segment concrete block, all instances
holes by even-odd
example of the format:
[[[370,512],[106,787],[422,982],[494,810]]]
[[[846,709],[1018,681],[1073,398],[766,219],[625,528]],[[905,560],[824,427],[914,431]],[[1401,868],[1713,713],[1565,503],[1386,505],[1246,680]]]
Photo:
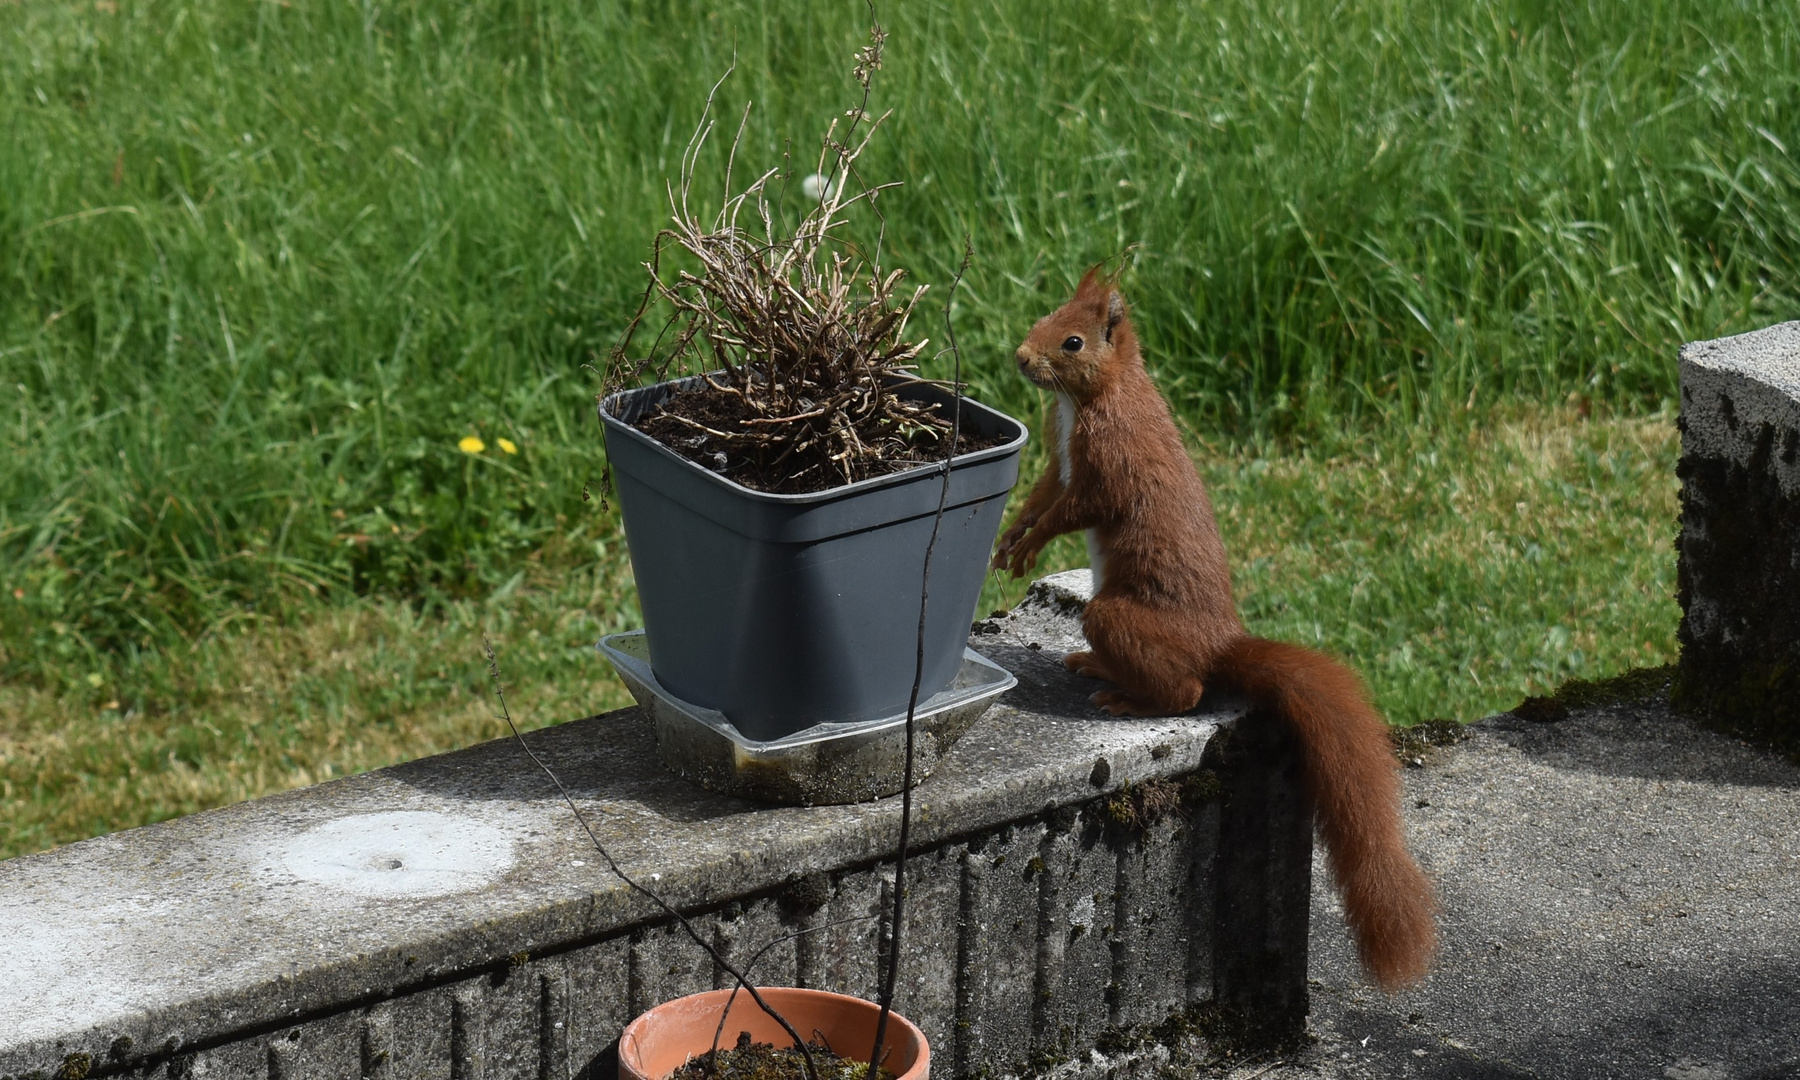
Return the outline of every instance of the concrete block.
[[[1041,821],[1002,830],[964,854],[964,892],[962,903],[963,958],[956,975],[961,985],[958,1075],[1019,1073],[1027,1065],[1033,1042],[1042,925],[1041,894],[1047,869],[1040,854],[1048,829]]]
[[[1299,754],[1282,728],[1265,717],[1251,715],[1218,744],[1213,762],[1221,781],[1217,855],[1213,862],[1213,885],[1216,891],[1213,925],[1213,1001],[1250,1019],[1268,1037],[1285,1040],[1303,1033],[1309,1003],[1306,980],[1312,863],[1313,811],[1303,792]]]
[[[554,787],[510,739],[0,863],[0,920],[9,928],[0,971],[0,1078],[55,1073],[81,1054],[101,1075],[134,1077],[362,1075],[377,1080],[531,1076],[612,1080],[611,1046],[625,1022],[654,1003],[721,983],[712,960],[646,900],[611,878]],[[1143,989],[1126,1010],[1145,1017],[1179,1008],[1204,981],[1193,958],[1208,956],[1188,930],[1217,887],[1206,846],[1182,849],[1178,837],[1136,857],[1107,846],[1092,805],[1127,786],[1192,774],[1239,710],[1228,702],[1193,716],[1137,720],[1106,717],[1084,701],[1092,686],[1061,668],[1060,653],[1080,646],[1080,581],[1038,587],[1012,614],[980,623],[971,643],[1020,679],[916,791],[899,1009],[924,1028],[947,1072],[995,1072],[1082,1051],[1108,1019],[1104,997],[1121,963]],[[758,968],[763,983],[792,981],[874,998],[898,816],[896,802],[810,808],[763,807],[688,787],[664,773],[640,713],[630,709],[529,734],[619,863],[682,909],[696,911],[703,935],[736,958],[785,933],[809,932],[777,946]],[[1268,894],[1306,881],[1256,869],[1257,860],[1311,842],[1288,815],[1280,844],[1250,839],[1234,872],[1269,888],[1219,894],[1218,913],[1240,931],[1250,913],[1290,903]],[[1240,938],[1201,934],[1223,952]],[[1234,826],[1251,837],[1254,814]]]
[[[1680,359],[1682,452],[1678,473],[1683,484],[1678,589],[1683,612],[1677,700],[1721,730],[1800,754],[1800,575],[1800,322],[1790,322],[1757,332],[1684,346]]]
[[[560,956],[566,1011],[555,1016],[567,1025],[568,1072],[552,1072],[556,1080],[592,1073],[620,1032],[635,1016],[631,1001],[631,940],[627,934],[575,949]],[[613,1080],[613,1074],[602,1071],[592,1080]]]
[[[571,990],[565,956],[556,956],[537,962],[535,973],[539,1004],[536,1077],[540,1080],[569,1080],[576,1074],[578,1067],[571,1051],[570,1004]]]
[[[1184,804],[1190,831],[1185,900],[1187,958],[1186,963],[1186,1002],[1191,1005],[1211,1000],[1214,988],[1214,951],[1218,944],[1215,938],[1219,892],[1216,876],[1221,831],[1220,780],[1217,773],[1209,769],[1196,774],[1188,785]]]
[[[172,1080],[267,1080],[269,1064],[269,1039],[265,1036],[230,1043],[204,1050],[177,1059],[171,1065],[170,1072]]]
[[[354,1014],[339,1014],[275,1033],[269,1041],[267,1080],[333,1080],[362,1075],[362,1019]]]
[[[885,873],[871,868],[825,876],[825,902],[801,916],[808,933],[796,942],[799,985],[874,999],[879,987],[877,956],[884,940],[888,902]]]
[[[715,974],[712,960],[685,930],[674,924],[660,924],[636,930],[632,935],[630,950],[630,1013],[634,1017],[664,1001],[714,988]],[[712,931],[709,918],[697,917],[691,920],[696,930],[710,938]]]
[[[522,952],[485,975],[465,982],[461,988],[461,998],[469,1012],[466,1022],[471,1025],[479,1051],[478,1060],[470,1061],[471,1073],[485,1080],[537,1080],[540,1070],[541,1033],[539,1028],[543,1010],[541,982],[527,954]]]
[[[444,988],[431,988],[383,1002],[371,1011],[382,1018],[371,1029],[378,1034],[371,1038],[372,1056],[377,1058],[386,1049],[386,1073],[390,1080],[449,1080],[453,1075],[452,1021],[454,1008],[450,991]],[[384,1048],[378,1040],[387,1042]]]
[[[794,986],[797,981],[797,932],[801,927],[784,918],[779,901],[772,897],[730,906],[714,922],[714,944],[724,958],[759,986]],[[713,988],[728,988],[736,984],[723,968],[715,967]]]
[[[909,857],[906,877],[907,899],[906,924],[893,1007],[919,1026],[932,1046],[947,1049],[955,1061],[954,1040],[959,1038],[956,993],[958,960],[962,947],[963,847],[950,845]]]
[[[1171,1002],[1181,1005],[1187,1001],[1189,948],[1188,871],[1194,834],[1178,813],[1131,830],[1118,841],[1116,904],[1114,914],[1116,962],[1110,1014],[1118,1024],[1154,1024],[1171,1013]]]
[[[1118,854],[1107,839],[1106,823],[1098,808],[1091,805],[1082,812],[1060,814],[1046,833],[1041,854],[1045,868],[1041,902],[1040,965],[1034,1023],[1034,1050],[1040,1063],[1057,1062],[1088,1046],[1112,1023],[1107,1004],[1108,988],[1113,982],[1116,895]]]

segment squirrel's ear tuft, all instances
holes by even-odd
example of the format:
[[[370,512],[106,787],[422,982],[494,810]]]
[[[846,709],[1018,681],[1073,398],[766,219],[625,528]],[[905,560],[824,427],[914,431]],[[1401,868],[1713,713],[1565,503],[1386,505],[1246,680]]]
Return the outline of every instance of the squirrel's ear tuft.
[[[1111,284],[1104,275],[1104,264],[1096,264],[1088,269],[1080,280],[1074,296],[1080,299],[1098,299]]]
[[[1111,343],[1113,330],[1123,319],[1125,315],[1125,304],[1121,294],[1116,288],[1109,288],[1107,293],[1106,312],[1106,327],[1105,336],[1107,341]]]

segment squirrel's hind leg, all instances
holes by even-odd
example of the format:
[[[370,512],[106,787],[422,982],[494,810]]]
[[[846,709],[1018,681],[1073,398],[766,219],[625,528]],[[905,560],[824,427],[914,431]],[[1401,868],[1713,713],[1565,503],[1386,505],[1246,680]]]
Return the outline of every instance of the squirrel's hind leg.
[[[1118,691],[1099,691],[1089,699],[1116,715],[1176,715],[1191,710],[1200,700],[1203,684],[1198,674],[1194,645],[1169,624],[1164,613],[1146,607],[1127,597],[1101,595],[1089,602],[1083,617],[1083,629],[1091,647],[1083,666],[1106,672],[1102,677],[1118,686]],[[1074,654],[1064,662],[1069,663],[1084,654]]]

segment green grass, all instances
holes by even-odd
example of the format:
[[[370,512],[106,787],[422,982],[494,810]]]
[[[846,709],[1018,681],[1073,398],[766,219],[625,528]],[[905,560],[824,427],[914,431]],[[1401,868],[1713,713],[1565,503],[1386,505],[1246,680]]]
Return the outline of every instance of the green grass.
[[[1252,631],[1327,648],[1365,672],[1390,720],[1478,719],[1576,677],[1662,664],[1674,658],[1675,427],[1668,416],[1580,420],[1574,410],[1484,408],[1424,425],[1321,438],[1303,451],[1252,441],[1200,446],[1199,456],[1233,560],[1239,598]],[[12,682],[0,690],[0,857],[501,736],[481,656],[484,631],[498,644],[514,716],[527,728],[568,720],[628,703],[623,690],[591,649],[596,636],[631,624],[629,571],[613,545],[586,571],[565,571],[531,559],[520,585],[480,601],[455,601],[429,617],[391,599],[319,607],[294,627],[259,625],[220,635],[203,648],[147,657],[115,680],[60,693]],[[1039,573],[1086,564],[1078,538],[1053,542]],[[994,578],[983,601],[990,607],[1016,602],[1025,584]]]
[[[32,746],[44,724],[80,727],[108,700],[147,734],[84,744],[83,777],[160,770],[153,725],[202,714],[212,675],[274,686],[339,624],[389,640],[388,662],[446,673],[374,689],[360,675],[321,682],[345,729],[430,713],[477,663],[466,627],[508,612],[546,634],[576,618],[582,635],[633,619],[613,511],[602,507],[592,374],[632,308],[665,188],[710,83],[737,58],[721,111],[755,100],[742,163],[810,160],[819,131],[848,104],[848,65],[865,32],[858,4],[465,2],[109,0],[0,7],[0,513],[0,738]],[[882,198],[892,261],[943,287],[969,234],[977,256],[957,300],[956,323],[977,394],[1008,409],[1036,411],[1007,359],[1016,341],[1086,264],[1138,244],[1128,286],[1157,376],[1214,462],[1323,460],[1344,471],[1366,451],[1424,454],[1411,435],[1585,396],[1614,418],[1651,415],[1673,397],[1675,344],[1800,315],[1800,10],[1791,5],[1598,0],[1588,3],[1002,3],[893,3],[876,104],[896,110],[867,167],[906,186]],[[1560,597],[1533,572],[1598,582],[1612,564],[1404,567],[1352,559],[1345,509],[1294,493],[1293,512],[1237,539],[1247,611],[1259,630],[1321,633],[1362,664],[1397,717],[1460,711],[1461,679],[1535,676],[1531,660],[1599,673],[1624,655],[1580,637],[1597,600]],[[320,773],[306,716],[276,701],[216,742],[189,742],[197,759],[249,738],[291,748],[263,768],[276,786]],[[250,792],[226,782],[209,793],[36,826],[11,851]],[[1432,495],[1406,491],[1409,463],[1358,519],[1397,534],[1383,499],[1427,513]],[[446,744],[419,733],[333,767],[357,768]],[[1262,585],[1257,566],[1280,557],[1319,560],[1290,587]],[[1480,624],[1503,612],[1549,646],[1494,642]],[[521,661],[516,680],[573,678],[560,661]],[[1453,640],[1430,645],[1410,629],[1422,618]],[[471,433],[490,447],[477,457],[455,449]]]

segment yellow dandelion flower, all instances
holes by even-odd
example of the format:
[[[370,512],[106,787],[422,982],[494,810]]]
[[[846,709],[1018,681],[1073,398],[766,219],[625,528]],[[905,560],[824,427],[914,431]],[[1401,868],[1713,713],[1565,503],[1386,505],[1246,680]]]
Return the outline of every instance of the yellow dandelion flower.
[[[500,449],[505,453],[511,455],[518,453],[517,445],[505,438],[498,438],[496,441]]]
[[[479,438],[471,435],[463,437],[458,443],[458,447],[462,452],[473,455],[483,453],[487,445]]]

